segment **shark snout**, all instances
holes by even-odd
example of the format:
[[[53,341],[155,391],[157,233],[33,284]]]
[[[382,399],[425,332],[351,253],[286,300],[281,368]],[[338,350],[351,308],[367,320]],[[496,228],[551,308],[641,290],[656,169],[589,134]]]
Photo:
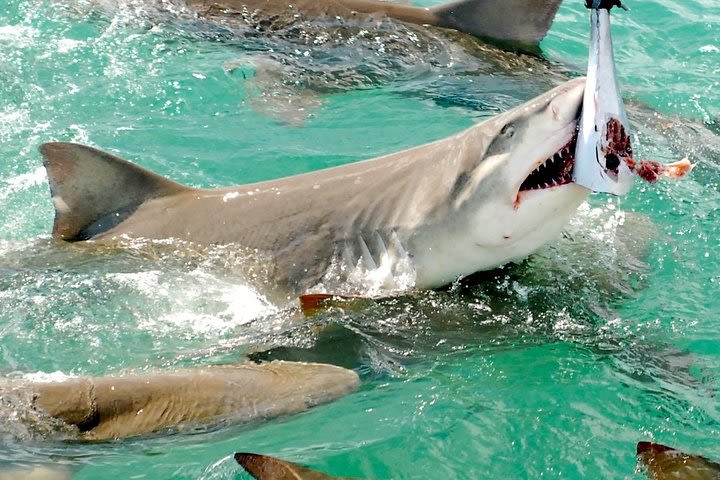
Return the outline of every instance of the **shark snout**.
[[[537,148],[531,154],[531,162],[524,167],[525,177],[519,179],[515,204],[516,208],[522,199],[522,194],[526,191],[553,188],[572,183],[572,171],[574,165],[578,123],[582,109],[585,79],[579,78],[568,82],[548,93],[546,106],[537,112],[535,121],[531,122],[532,127],[531,136],[537,144]]]
[[[573,123],[576,125],[580,117],[582,109],[585,84],[585,78],[583,77],[569,81],[565,84],[556,90],[557,94],[550,100],[549,110],[552,117],[551,121],[558,122],[562,125]]]

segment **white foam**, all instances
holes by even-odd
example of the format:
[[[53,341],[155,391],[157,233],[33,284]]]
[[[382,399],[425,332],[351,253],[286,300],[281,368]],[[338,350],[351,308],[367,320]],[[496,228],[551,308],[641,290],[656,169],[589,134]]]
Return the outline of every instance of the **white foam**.
[[[56,51],[59,53],[67,53],[85,44],[84,42],[77,40],[70,39],[64,38],[66,39],[61,39],[56,42]]]
[[[33,171],[18,175],[9,179],[7,182],[12,192],[29,189],[30,187],[43,184],[46,180],[46,171],[44,167],[38,165]]]
[[[133,288],[144,295],[149,296],[169,296],[170,293],[166,286],[162,285],[159,280],[161,273],[160,271],[148,271],[144,272],[118,273],[108,274],[108,278],[110,278],[125,286]]]
[[[31,27],[7,25],[5,26],[0,26],[0,42],[6,42],[10,43],[17,48],[21,48],[29,45],[34,42],[34,38],[39,35],[39,30]]]
[[[16,108],[12,106],[8,106],[1,110],[0,111],[0,139],[13,139],[21,135],[26,136],[26,131],[32,123],[30,116],[29,110],[25,109]]]
[[[240,193],[236,191],[235,192],[231,192],[227,193],[223,196],[223,202],[227,202],[230,200],[238,198],[240,195]]]
[[[562,311],[558,312],[557,317],[558,317],[553,326],[553,330],[557,333],[577,334],[587,330],[588,326],[578,322],[563,309]]]
[[[108,274],[108,277],[127,287],[132,288],[143,295],[154,300],[168,300],[169,306],[163,308],[163,312],[155,314],[149,310],[146,317],[138,319],[138,327],[144,330],[165,334],[179,330],[198,335],[216,335],[228,332],[240,325],[246,324],[257,318],[277,312],[278,308],[270,303],[265,297],[246,284],[239,283],[238,279],[226,280],[212,273],[200,269],[184,274],[180,278],[158,271]]]
[[[207,288],[208,284],[203,286],[206,288],[201,287],[194,291],[186,291],[183,296],[191,304],[201,301],[201,297],[208,295],[219,299],[218,303],[224,304],[226,308],[216,313],[208,313],[198,312],[193,308],[188,308],[184,304],[180,310],[161,315],[157,320],[150,319],[140,322],[139,327],[151,330],[182,330],[201,335],[220,335],[231,331],[237,327],[249,323],[258,318],[277,312],[277,307],[273,306],[262,296],[246,285],[227,285]]]
[[[47,178],[45,168],[41,166],[39,166],[32,171],[17,175],[6,180],[5,183],[6,186],[0,190],[0,201],[4,200],[11,195],[21,191],[30,189],[32,187],[44,184]]]
[[[89,133],[82,127],[76,124],[69,125],[69,129],[74,131],[75,133],[72,138],[72,141],[78,143],[86,144],[90,143],[89,137]]]
[[[29,381],[37,383],[45,383],[62,382],[75,377],[58,370],[54,372],[43,372],[39,371],[34,373],[28,373],[23,375],[22,378]]]

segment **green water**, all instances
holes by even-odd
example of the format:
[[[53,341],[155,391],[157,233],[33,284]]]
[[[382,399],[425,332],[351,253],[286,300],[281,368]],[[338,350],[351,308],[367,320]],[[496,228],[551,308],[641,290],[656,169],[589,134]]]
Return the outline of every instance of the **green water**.
[[[583,70],[587,53],[587,12],[578,2],[566,1],[542,47],[547,61],[503,55],[466,38],[436,32],[422,33],[391,22],[343,31],[319,26],[269,37],[200,23],[182,14],[157,13],[150,2],[128,1],[120,12],[99,12],[80,0],[56,1],[3,0],[0,22],[0,373],[13,376],[57,372],[80,375],[238,361],[258,344],[275,349],[265,356],[333,362],[357,369],[364,381],[358,393],[301,415],[261,424],[92,445],[24,442],[9,434],[0,444],[0,466],[74,457],[78,479],[130,478],[217,479],[247,478],[228,456],[239,450],[272,454],[338,475],[368,478],[645,478],[636,469],[635,442],[650,439],[720,460],[720,338],[718,172],[720,164],[720,13],[714,0],[633,2],[631,12],[614,14],[616,59],[634,130],[634,145],[639,157],[668,162],[687,156],[698,164],[690,180],[637,186],[625,199],[592,196],[562,237],[522,264],[472,278],[442,291],[417,293],[355,312],[329,313],[299,325],[292,307],[275,304],[244,283],[230,257],[183,258],[132,251],[99,251],[50,241],[53,211],[37,147],[48,140],[79,141],[107,149],[185,184],[211,187],[271,178],[362,159],[440,138],[527,99]]]

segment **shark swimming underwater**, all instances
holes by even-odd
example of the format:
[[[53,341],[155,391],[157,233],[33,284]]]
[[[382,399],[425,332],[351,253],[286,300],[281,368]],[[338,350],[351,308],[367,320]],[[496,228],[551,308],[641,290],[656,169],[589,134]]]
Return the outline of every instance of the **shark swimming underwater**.
[[[258,31],[277,31],[299,22],[326,19],[336,24],[347,22],[371,22],[389,18],[421,27],[432,26],[455,30],[513,48],[535,50],[550,28],[562,0],[457,0],[431,7],[420,7],[380,0],[296,0],[292,1],[270,0],[161,0],[155,2],[158,10],[170,10],[187,9],[201,19],[231,27],[236,24],[246,24]],[[92,0],[94,4],[107,11],[116,11],[126,8],[121,0]]]
[[[546,35],[562,0],[458,0],[432,7],[425,8],[378,0],[297,0],[290,2],[275,0],[186,0],[187,6],[202,16],[239,16],[246,19],[257,18],[268,19],[277,29],[277,24],[300,18],[312,18],[323,17],[348,20],[356,19],[376,19],[384,16],[412,24],[448,28],[479,37],[527,46],[536,46]]]
[[[172,239],[206,245],[236,245],[257,253],[269,262],[273,281],[299,294],[331,277],[360,291],[371,276],[393,289],[434,288],[451,282],[459,277],[522,259],[557,236],[590,191],[572,182],[570,174],[585,79],[575,79],[500,115],[439,141],[373,159],[270,181],[217,189],[199,189],[183,186],[116,157],[87,146],[65,143],[48,143],[40,146],[56,212],[52,236],[69,242],[86,241],[113,243],[126,239]]]
[[[23,441],[109,441],[175,430],[196,432],[201,428],[233,423],[249,423],[297,413],[339,398],[356,390],[360,381],[356,372],[332,365],[302,362],[273,361],[259,364],[250,362],[234,365],[186,368],[178,370],[96,377],[70,377],[59,380],[0,379],[0,418],[4,418],[2,434]],[[10,479],[69,480],[83,465],[82,458],[46,458],[41,456],[32,461],[0,463],[0,480]]]
[[[21,379],[0,379],[0,393],[3,399],[2,412],[9,409],[17,412],[13,418],[24,425],[14,427],[21,431],[26,430],[24,437],[50,439],[57,438],[73,440],[110,440],[148,434],[173,428],[196,427],[224,422],[235,423],[256,421],[300,412],[351,393],[359,386],[359,377],[354,371],[331,365],[314,363],[275,361],[267,363],[186,368],[181,370],[99,377],[71,377],[58,381],[36,381]]]

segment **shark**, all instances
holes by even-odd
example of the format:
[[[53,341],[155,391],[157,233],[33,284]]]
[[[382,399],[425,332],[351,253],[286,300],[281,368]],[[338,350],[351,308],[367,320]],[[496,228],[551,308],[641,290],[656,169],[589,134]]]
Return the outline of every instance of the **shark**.
[[[647,477],[652,480],[669,480],[674,479],[697,480],[716,480],[720,478],[720,464],[698,455],[688,454],[670,447],[652,442],[643,441],[638,443],[636,448],[638,459],[646,468]]]
[[[637,454],[640,462],[646,466],[648,477],[652,480],[680,479],[693,480],[717,480],[720,476],[720,464],[696,455],[690,455],[666,446],[649,442],[639,442],[637,446]],[[342,477],[336,477],[267,455],[244,452],[236,452],[234,456],[235,461],[257,480],[281,480],[285,479],[304,480],[342,480]]]
[[[77,441],[105,441],[152,434],[156,432],[225,423],[245,423],[297,413],[352,393],[359,386],[359,377],[354,371],[333,365],[301,362],[273,361],[259,364],[250,362],[244,364],[186,368],[177,370],[95,377],[71,377],[54,381],[36,381],[25,379],[3,379],[0,383],[0,393],[3,399],[2,409],[16,409],[28,430],[43,438],[57,437]]]
[[[271,456],[246,452],[236,452],[233,457],[237,463],[245,469],[251,476],[257,480],[334,480],[344,480],[340,477],[336,477],[314,470],[309,469],[295,463],[279,459]]]
[[[121,243],[129,239],[171,240],[206,245],[235,245],[263,258],[275,283],[298,294],[332,278],[355,292],[371,281],[393,290],[437,288],[467,275],[523,259],[556,237],[591,191],[573,182],[571,175],[585,80],[577,77],[506,112],[440,140],[381,157],[274,180],[209,190],[184,186],[109,153],[81,144],[53,142],[40,145],[55,210],[53,237],[66,242]]]
[[[534,49],[546,35],[558,10],[562,0],[458,0],[430,7],[420,7],[380,0],[295,0],[291,2],[276,0],[185,0],[187,7],[196,12],[200,17],[224,20],[238,17],[252,25],[256,24],[258,29],[277,29],[301,19],[325,18],[348,21],[378,20],[385,17],[420,26],[432,26],[455,30],[481,38],[521,49]]]
[[[143,11],[161,13],[175,13],[184,18],[189,14],[194,18],[231,28],[240,25],[248,25],[257,32],[275,32],[298,23],[317,20],[339,25],[350,23],[368,24],[388,18],[422,28],[436,27],[458,31],[511,50],[538,52],[539,42],[545,37],[563,0],[456,0],[430,7],[412,6],[407,3],[378,0],[295,0],[291,1],[273,0],[145,0]],[[128,8],[127,2],[120,0],[91,0],[92,6],[111,13]]]

